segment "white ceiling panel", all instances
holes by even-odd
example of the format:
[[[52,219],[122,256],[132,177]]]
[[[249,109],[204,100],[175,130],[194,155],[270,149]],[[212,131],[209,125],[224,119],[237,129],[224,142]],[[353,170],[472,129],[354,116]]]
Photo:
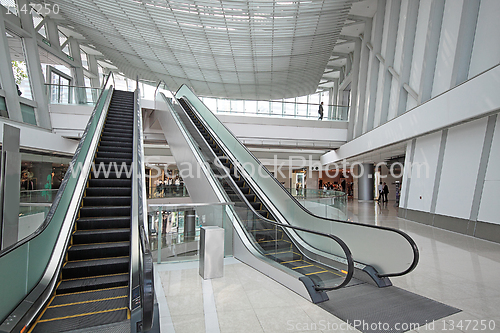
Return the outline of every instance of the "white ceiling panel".
[[[61,15],[99,51],[125,74],[153,80],[164,79],[170,84],[188,83],[199,95],[264,100],[299,96],[315,92],[351,8],[353,0],[304,0],[284,1],[252,0],[244,1],[222,0],[57,0]]]

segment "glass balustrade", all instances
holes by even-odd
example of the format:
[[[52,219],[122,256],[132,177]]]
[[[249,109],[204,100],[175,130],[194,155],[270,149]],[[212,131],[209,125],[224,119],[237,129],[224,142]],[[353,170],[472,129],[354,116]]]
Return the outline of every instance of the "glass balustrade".
[[[158,263],[165,262],[190,261],[199,259],[199,248],[200,226],[217,226],[225,229],[225,256],[232,255],[232,223],[227,214],[227,210],[232,203],[191,203],[189,204],[149,204],[148,210],[149,242],[154,261]]]
[[[66,85],[46,84],[46,92],[49,99],[49,104],[60,104],[81,105],[85,105],[94,106],[97,102],[101,92],[102,88],[83,87],[79,87]]]

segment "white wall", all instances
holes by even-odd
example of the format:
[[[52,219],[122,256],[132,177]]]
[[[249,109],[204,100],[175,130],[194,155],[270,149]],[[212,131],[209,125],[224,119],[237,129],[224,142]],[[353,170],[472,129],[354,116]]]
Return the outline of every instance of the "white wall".
[[[472,77],[482,72],[487,69],[500,63],[500,43],[498,42],[498,38],[500,30],[500,1],[496,0],[481,0],[473,48],[471,61],[469,71],[469,77]]]
[[[500,206],[499,202],[500,194],[500,120],[497,118],[488,164],[486,172],[484,186],[481,198],[478,219],[480,221],[498,224],[500,224]]]
[[[461,15],[463,4],[463,0],[445,1],[445,9],[441,29],[441,33],[437,58],[432,92],[432,97],[439,95],[450,88],[458,37]]]
[[[470,217],[474,193],[485,135],[487,122],[487,118],[484,118],[462,125],[457,126],[449,129],[443,163],[436,206],[436,214],[451,216],[464,219],[469,219]]]
[[[417,139],[415,149],[413,160],[413,166],[411,172],[411,183],[409,190],[408,205],[406,208],[414,210],[430,212],[432,197],[435,178],[439,151],[441,139],[441,131]]]
[[[363,43],[370,44],[368,74],[360,73],[358,79],[358,89],[367,96],[366,102],[359,105],[362,110],[351,109],[351,114],[363,114],[363,117],[350,117],[354,124],[350,127],[361,129],[361,133],[354,132],[353,136],[359,136],[396,117],[403,112],[414,108],[470,79],[500,63],[500,43],[496,42],[500,34],[500,0],[481,0],[478,7],[474,6],[473,1],[455,0],[443,1],[444,6],[440,6],[438,0],[406,0],[392,1],[386,0],[384,6],[379,6],[373,17],[371,35],[364,36]],[[409,18],[413,12],[407,11],[418,2],[418,8],[416,25]],[[404,42],[413,42],[413,54],[408,58],[404,51]],[[406,94],[406,110],[400,109],[401,95]],[[394,25],[389,24],[390,19],[394,20],[399,17],[396,34],[393,30]],[[383,20],[383,29],[376,29],[377,20]],[[405,68],[410,68],[410,75],[403,74]],[[394,72],[387,71],[389,66],[393,66]],[[413,41],[404,40],[414,35]],[[477,10],[477,22],[474,20]],[[380,68],[374,72],[371,68]],[[387,120],[382,116],[387,113]],[[395,44],[395,48],[387,46]],[[390,86],[388,93],[386,86]]]

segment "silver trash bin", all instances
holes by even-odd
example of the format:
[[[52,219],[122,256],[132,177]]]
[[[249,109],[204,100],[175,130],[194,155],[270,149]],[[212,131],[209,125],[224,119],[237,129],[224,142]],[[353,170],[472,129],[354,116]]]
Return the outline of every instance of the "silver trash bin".
[[[202,226],[200,229],[200,249],[199,272],[200,276],[204,279],[209,279],[221,277],[223,276],[224,258],[224,229],[216,226]]]

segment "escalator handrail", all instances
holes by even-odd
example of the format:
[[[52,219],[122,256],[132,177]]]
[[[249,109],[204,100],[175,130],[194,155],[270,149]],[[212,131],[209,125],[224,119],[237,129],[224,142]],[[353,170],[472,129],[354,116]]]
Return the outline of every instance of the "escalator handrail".
[[[269,171],[249,150],[246,146],[242,144],[227,126],[215,116],[214,116],[219,122],[233,137],[240,145],[270,177],[277,185],[281,187],[288,197],[301,209],[307,214],[323,220],[361,226],[371,228],[384,230],[397,233],[405,239],[409,243],[413,253],[413,258],[412,262],[408,268],[401,272],[378,274],[379,277],[393,277],[405,275],[415,269],[419,260],[419,252],[418,247],[413,239],[403,231],[388,227],[364,224],[356,222],[323,217],[317,215],[311,212],[301,205],[296,198],[291,195],[286,189]],[[191,88],[184,84],[178,90],[175,95],[176,97],[182,87],[184,86],[192,92],[196,96]],[[209,111],[210,109],[201,100],[200,101]],[[192,107],[194,112],[199,114],[196,108]],[[205,123],[207,122],[202,117],[198,117]],[[184,99],[192,106],[189,100],[186,98]]]
[[[154,272],[152,255],[147,234],[145,230],[145,223],[147,223],[147,208],[145,184],[144,148],[143,143],[142,111],[140,105],[140,97],[139,88],[134,91],[134,138],[133,159],[134,163],[133,170],[133,179],[131,227],[133,228],[132,235],[137,235],[139,240],[139,244],[131,244],[131,254],[136,254],[140,258],[131,258],[131,278],[132,284],[130,289],[132,294],[132,290],[139,286],[140,290],[140,302],[142,322],[142,331],[148,331],[152,328],[154,319]],[[139,253],[135,253],[134,248],[138,248]],[[131,311],[136,304],[131,304]],[[140,271],[134,272],[135,268]],[[137,221],[134,220],[137,215]],[[136,267],[133,263],[137,263]]]
[[[60,201],[65,189],[69,179],[72,175],[73,168],[68,168],[57,192],[50,209],[43,223],[32,233],[28,236],[12,245],[0,251],[0,257],[5,255],[28,242],[36,237],[44,231],[50,223]],[[74,155],[69,165],[75,164],[78,158],[84,142],[96,113],[96,111],[102,98],[103,94],[108,83],[109,78],[115,75],[111,71],[110,74],[104,83],[100,94],[98,99],[77,147]]]
[[[284,228],[289,228],[295,230],[330,238],[336,242],[343,250],[347,264],[347,273],[343,282],[337,286],[331,287],[321,287],[315,286],[315,289],[319,291],[326,291],[340,289],[348,284],[353,276],[354,272],[354,261],[352,257],[352,254],[348,246],[338,237],[334,235],[316,231],[305,228],[290,225],[276,222],[268,219],[259,214],[248,201],[246,197],[242,195],[241,191],[228,171],[225,167],[216,166],[222,169],[225,174],[222,178],[226,179],[230,179],[230,183],[233,188],[237,190],[240,198],[255,216],[267,223]],[[189,116],[188,117],[198,134],[201,135]],[[211,149],[208,151],[212,152],[212,156],[220,162],[220,159],[215,155]],[[207,164],[213,164],[210,160]],[[163,98],[167,98],[163,95],[162,93]]]

